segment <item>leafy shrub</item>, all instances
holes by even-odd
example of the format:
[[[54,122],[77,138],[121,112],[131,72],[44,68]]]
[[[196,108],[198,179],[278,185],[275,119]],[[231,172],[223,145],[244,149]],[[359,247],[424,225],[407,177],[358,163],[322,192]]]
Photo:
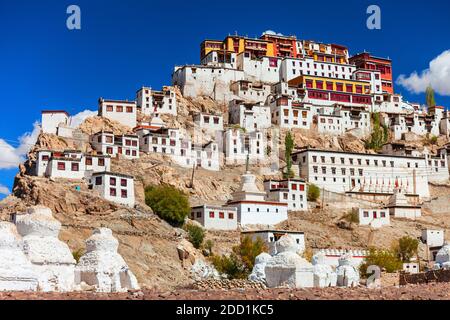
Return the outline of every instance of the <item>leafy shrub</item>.
[[[203,228],[199,226],[192,224],[187,224],[184,229],[188,232],[189,236],[189,240],[193,245],[196,249],[200,249],[201,245],[202,246],[205,234]]]
[[[230,254],[231,255],[213,256],[211,257],[211,261],[215,268],[221,273],[227,275],[229,279],[243,279],[247,278],[248,274],[245,270],[245,268],[238,256],[234,253]]]
[[[190,207],[188,197],[181,191],[171,186],[165,185],[158,186],[150,186],[145,189],[145,202],[157,215],[169,223],[174,226],[183,226],[186,217],[190,212]]]
[[[394,246],[394,249],[399,259],[403,262],[410,262],[412,257],[418,254],[418,247],[419,243],[418,239],[413,238],[408,236],[404,236],[398,240],[398,244]]]
[[[249,236],[246,236],[241,239],[240,245],[233,247],[231,255],[212,256],[211,260],[213,264],[218,271],[227,275],[229,279],[240,279],[247,278],[253,268],[256,257],[263,252],[267,251],[267,246],[261,238],[257,238],[254,242]]]
[[[317,201],[319,199],[320,195],[320,191],[319,187],[314,184],[309,184],[307,192],[307,200],[313,202]]]
[[[359,214],[357,210],[352,210],[346,214],[342,217],[342,219],[347,221],[351,223],[359,224]]]
[[[387,126],[385,125],[381,125],[380,120],[380,113],[373,113],[371,114],[372,126],[372,132],[370,137],[365,143],[365,147],[368,149],[372,149],[376,151],[380,149],[388,140],[389,136],[389,131]]]
[[[369,254],[359,268],[361,277],[365,278],[369,275],[366,274],[368,266],[375,265],[381,269],[385,269],[387,273],[392,273],[402,269],[403,265],[402,261],[400,260],[395,252],[391,250],[378,250],[373,248],[369,250]]]
[[[295,143],[294,142],[291,132],[290,131],[286,133],[285,140],[285,152],[286,170],[283,174],[284,178],[289,179],[287,178],[292,178],[294,177],[294,173],[292,169],[292,158],[291,158]]]
[[[84,250],[81,248],[72,252],[73,257],[75,260],[77,264],[84,253]]]
[[[302,257],[306,260],[310,262],[312,262],[312,257],[313,259],[314,254],[313,250],[310,248],[306,248],[302,255]]]
[[[204,245],[204,247],[209,253],[209,255],[212,255],[213,254],[213,250],[214,242],[211,240],[207,240]]]
[[[259,237],[254,241],[248,236],[244,236],[241,240],[240,245],[233,247],[233,252],[239,256],[244,266],[250,273],[253,268],[256,257],[263,252],[267,251],[268,249],[264,241]]]

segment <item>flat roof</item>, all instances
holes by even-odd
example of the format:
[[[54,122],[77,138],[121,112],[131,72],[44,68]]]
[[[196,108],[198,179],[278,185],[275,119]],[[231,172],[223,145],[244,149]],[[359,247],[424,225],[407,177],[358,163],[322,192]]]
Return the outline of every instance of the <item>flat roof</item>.
[[[132,179],[134,179],[134,177],[133,176],[120,173],[116,173],[108,171],[103,171],[105,172],[96,172],[91,175],[93,176],[106,175],[110,175],[120,177]]]
[[[403,156],[397,155],[381,154],[377,153],[375,154],[367,153],[347,152],[343,151],[327,150],[318,149],[310,148],[305,148],[305,149],[292,153],[292,155],[295,155],[307,152],[331,153],[342,154],[356,155],[363,156],[374,156],[379,157],[398,158],[409,159],[418,160],[422,160],[425,158],[423,157]]]
[[[69,116],[68,112],[67,112],[63,110],[43,110],[42,109],[41,114],[52,113],[62,113],[66,114],[69,118]]]
[[[99,101],[100,102],[106,102],[104,103],[110,102],[114,103],[129,104],[136,104],[136,101],[121,100],[107,99],[100,98]]]
[[[258,204],[275,206],[277,205],[282,206],[286,206],[289,204],[273,201],[260,201],[244,200],[241,200],[237,201],[231,201],[226,204],[228,207],[228,205],[245,203],[250,204]]]
[[[270,229],[266,229],[264,230],[256,230],[246,231],[242,231],[240,232],[245,234],[252,233],[265,233],[269,232],[274,233],[279,233],[296,234],[304,234],[304,232],[298,231],[279,230]]]
[[[279,182],[287,182],[291,181],[300,182],[307,182],[303,179],[293,178],[291,179],[265,179],[264,182],[272,182],[270,181]]]
[[[192,207],[190,208],[193,209],[206,208],[210,208],[222,210],[230,210],[235,211],[238,209],[234,207],[225,206],[213,205],[203,204],[205,205],[200,205]]]

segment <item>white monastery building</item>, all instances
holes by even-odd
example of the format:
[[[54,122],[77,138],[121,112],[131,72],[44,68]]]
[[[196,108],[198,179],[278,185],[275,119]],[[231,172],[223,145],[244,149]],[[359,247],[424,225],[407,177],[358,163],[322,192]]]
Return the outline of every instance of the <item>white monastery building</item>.
[[[80,180],[84,178],[88,178],[92,173],[106,171],[110,170],[110,164],[111,160],[109,156],[86,154],[84,154],[80,151],[73,151],[69,150],[62,152],[55,152],[47,150],[41,150],[37,152],[35,172],[36,176],[54,178],[63,178]]]
[[[58,135],[58,128],[62,125],[68,125],[69,123],[69,115],[66,111],[58,110],[53,110],[51,111],[47,110],[43,110],[41,113],[42,117],[41,120],[41,124],[42,132],[45,133]]]
[[[268,180],[264,181],[264,187],[267,194],[266,199],[268,201],[275,201],[288,204],[288,210],[295,211],[305,211],[308,209],[307,200],[307,186],[304,180],[296,179],[286,179],[284,180]]]
[[[107,200],[131,207],[134,207],[135,202],[134,183],[134,179],[132,176],[116,173],[107,172],[107,171],[105,172],[100,172],[94,173],[90,179],[89,187],[94,190],[98,192],[101,196]]]
[[[219,148],[217,143],[211,142],[201,145],[192,144],[191,140],[183,138],[179,130],[178,129],[164,128],[151,131],[140,138],[141,151],[148,153],[159,153],[168,155],[179,165],[183,167],[190,168],[194,166],[203,168],[208,170],[215,171],[220,170],[220,165]]]
[[[359,225],[364,226],[370,226],[374,228],[379,228],[383,226],[389,226],[390,224],[390,217],[389,210],[385,209],[364,209],[360,208],[359,211]]]
[[[247,132],[251,132],[263,129],[271,128],[271,117],[270,106],[266,106],[261,104],[246,103],[241,100],[234,100],[229,103],[229,124],[237,124]]]
[[[445,239],[444,230],[440,230],[424,229],[423,231],[422,229],[422,234],[421,238],[422,242],[426,244],[430,247],[441,247],[445,244]]]
[[[196,221],[200,223],[205,229],[212,230],[236,230],[238,225],[237,220],[237,209],[233,207],[214,206],[205,204],[201,206],[192,207],[191,212],[191,219]]]
[[[309,104],[298,102],[287,96],[280,96],[270,102],[271,110],[271,117],[272,123],[277,125],[281,128],[289,128],[306,129],[310,129],[311,125],[313,121],[313,113]]]
[[[223,116],[221,115],[217,115],[200,112],[196,112],[193,117],[194,123],[202,129],[204,129],[208,132],[212,132],[213,133],[217,131],[223,131],[224,126],[223,121]]]
[[[136,96],[137,109],[142,111],[141,112],[146,115],[154,115],[158,116],[162,114],[166,114],[177,115],[177,101],[175,92],[173,88],[165,86],[161,91],[155,91],[148,87],[143,87],[137,91]]]
[[[243,131],[242,129],[230,128],[225,131],[223,141],[224,145],[223,149],[225,154],[225,164],[245,164],[248,154],[250,163],[264,162],[267,158],[266,154],[267,144],[267,140],[264,133],[261,131],[256,131],[248,133]]]
[[[136,101],[111,100],[107,100],[100,98],[98,102],[98,116],[104,117],[118,122],[125,126],[132,128],[136,127],[137,123]]]
[[[114,157],[118,155],[124,158],[129,159],[134,159],[139,158],[139,137],[136,135],[114,135],[113,132],[107,131],[101,131],[91,136],[91,144],[94,150],[102,154],[107,155]]]
[[[413,157],[376,154],[369,154],[313,149],[308,148],[293,154],[293,162],[299,166],[300,177],[329,191],[342,193],[347,192],[386,193],[392,195],[396,182],[405,189],[408,194],[417,194],[422,198],[429,198],[428,181],[448,180],[448,168],[445,160],[442,164],[439,160],[437,165],[443,165],[442,177],[434,177],[426,157]],[[431,165],[435,164],[432,160]]]

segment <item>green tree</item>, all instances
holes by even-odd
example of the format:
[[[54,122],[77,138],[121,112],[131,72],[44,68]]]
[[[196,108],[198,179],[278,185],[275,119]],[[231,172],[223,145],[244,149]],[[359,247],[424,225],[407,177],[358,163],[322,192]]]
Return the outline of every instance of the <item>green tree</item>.
[[[398,244],[394,247],[395,252],[396,252],[399,259],[403,262],[410,262],[412,257],[416,256],[418,253],[419,240],[408,236],[404,236],[398,240]]]
[[[247,278],[253,268],[256,257],[263,252],[267,252],[268,248],[262,239],[258,237],[254,242],[250,236],[246,236],[241,239],[240,244],[232,248],[232,252],[230,255],[212,256],[211,260],[213,264],[218,271],[227,275],[231,279],[239,278],[240,279]]]
[[[350,211],[342,217],[342,219],[348,221],[348,222],[358,224],[360,222],[359,218],[359,214],[357,210],[352,210]]]
[[[313,202],[317,201],[319,199],[320,195],[320,191],[319,187],[312,183],[308,185],[307,192],[307,200]]]
[[[189,240],[193,245],[196,249],[200,249],[203,243],[204,237],[205,237],[205,233],[202,227],[192,224],[187,224],[184,229],[188,232],[189,236]]]
[[[436,106],[434,90],[431,86],[432,85],[429,85],[426,90],[426,103],[428,107],[434,107]]]
[[[248,276],[244,266],[239,258],[235,253],[231,253],[230,255],[226,255],[218,256],[215,255],[211,257],[211,261],[217,271],[228,276],[229,279],[246,279]]]
[[[233,247],[233,252],[240,257],[243,264],[246,269],[250,273],[253,268],[256,257],[263,252],[267,251],[268,249],[264,241],[259,237],[254,241],[248,236],[244,236],[241,240],[240,245]]]
[[[369,255],[365,258],[364,262],[361,264],[359,269],[361,277],[365,278],[368,276],[366,272],[368,267],[372,265],[378,266],[379,268],[384,269],[389,273],[392,273],[402,269],[403,265],[402,261],[400,260],[395,252],[391,250],[382,250],[371,248],[369,251]]]
[[[169,223],[174,226],[183,226],[186,217],[190,212],[190,207],[187,195],[172,186],[164,185],[160,185],[158,186],[148,186],[145,190],[145,202],[157,215]]]
[[[286,172],[284,173],[284,177],[287,178],[292,178],[294,177],[294,173],[292,170],[292,154],[294,147],[294,141],[291,133],[290,131],[286,133],[285,140],[285,154],[286,168]]]
[[[389,131],[387,126],[385,125],[381,125],[380,117],[380,113],[373,113],[371,114],[372,126],[372,132],[370,138],[366,141],[365,145],[367,149],[372,149],[376,151],[380,149],[388,140],[389,136]]]

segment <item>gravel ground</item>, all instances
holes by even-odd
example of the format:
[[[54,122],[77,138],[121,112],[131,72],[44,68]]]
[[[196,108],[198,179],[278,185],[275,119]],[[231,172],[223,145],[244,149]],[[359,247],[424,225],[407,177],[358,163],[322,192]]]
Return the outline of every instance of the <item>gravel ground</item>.
[[[119,294],[106,294],[90,292],[56,293],[42,293],[4,292],[0,293],[0,300],[111,300],[450,300],[450,283],[433,283],[422,285],[410,285],[402,287],[389,287],[378,289],[370,289],[363,287],[353,288],[299,289],[295,290],[283,289],[253,289],[241,290],[237,289],[229,290],[210,290],[206,291],[198,290],[188,290],[182,289],[169,292],[160,292],[149,290],[137,291]]]

